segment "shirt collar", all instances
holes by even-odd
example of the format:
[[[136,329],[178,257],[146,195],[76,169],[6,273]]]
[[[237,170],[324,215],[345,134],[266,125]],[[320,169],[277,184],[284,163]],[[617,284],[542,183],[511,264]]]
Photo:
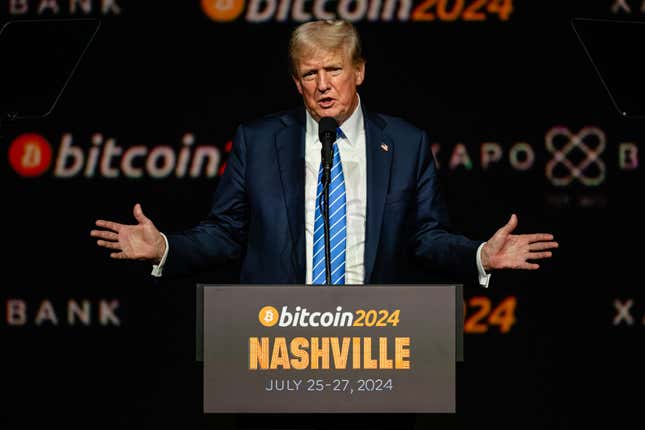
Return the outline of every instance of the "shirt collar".
[[[357,141],[359,136],[364,129],[364,122],[363,113],[361,107],[360,96],[357,105],[354,111],[347,120],[340,125],[341,129],[349,143],[349,144],[353,144]],[[307,133],[314,138],[314,142],[318,142],[318,122],[314,120],[309,111],[305,109],[306,115],[306,127]]]

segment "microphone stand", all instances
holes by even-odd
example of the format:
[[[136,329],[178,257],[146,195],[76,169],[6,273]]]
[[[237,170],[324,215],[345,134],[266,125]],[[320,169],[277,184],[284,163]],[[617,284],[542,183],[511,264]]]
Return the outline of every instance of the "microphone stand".
[[[322,185],[322,205],[321,212],[323,217],[324,235],[325,263],[326,285],[332,285],[330,237],[329,200],[331,177],[331,172],[333,164],[333,146],[337,136],[338,123],[333,117],[324,117],[319,120],[319,139],[322,145],[321,150],[321,157],[323,170],[321,179]]]
[[[325,268],[326,278],[326,285],[332,285],[331,274],[330,240],[329,211],[329,189],[331,177],[331,170],[330,166],[324,166],[322,178],[323,190],[322,194],[323,200],[323,205],[322,212],[324,227]]]

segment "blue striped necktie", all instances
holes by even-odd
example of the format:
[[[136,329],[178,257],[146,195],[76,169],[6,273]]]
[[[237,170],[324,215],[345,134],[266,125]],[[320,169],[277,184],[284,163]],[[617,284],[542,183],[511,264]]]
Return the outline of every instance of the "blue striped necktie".
[[[338,127],[336,141],[333,145],[333,159],[329,189],[329,219],[330,241],[331,277],[332,285],[345,284],[346,225],[346,199],[344,177],[338,147],[339,139],[343,137],[342,131]],[[324,233],[324,223],[322,213],[323,202],[322,167],[322,162],[319,171],[315,212],[312,278],[312,285],[326,284],[325,244]]]

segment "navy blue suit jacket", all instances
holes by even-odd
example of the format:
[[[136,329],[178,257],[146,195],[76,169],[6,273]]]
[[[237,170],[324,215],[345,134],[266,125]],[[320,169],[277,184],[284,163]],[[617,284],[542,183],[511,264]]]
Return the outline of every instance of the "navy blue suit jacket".
[[[164,276],[182,275],[209,269],[233,259],[241,259],[240,282],[245,283],[305,283],[306,258],[305,245],[305,110],[301,109],[268,116],[238,128],[226,169],[215,192],[213,205],[208,217],[197,226],[181,233],[168,235],[169,251],[164,269]],[[479,242],[448,232],[447,210],[441,198],[433,155],[425,132],[400,119],[364,111],[366,135],[367,201],[364,258],[364,280],[365,284],[419,282],[421,270],[475,279],[477,271],[475,255]]]

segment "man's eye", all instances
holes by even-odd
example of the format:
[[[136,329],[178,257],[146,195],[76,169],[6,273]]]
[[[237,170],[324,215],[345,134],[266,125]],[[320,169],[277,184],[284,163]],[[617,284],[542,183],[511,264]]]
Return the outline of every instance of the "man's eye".
[[[337,76],[341,74],[342,70],[341,68],[335,68],[330,71],[330,74],[333,76]]]

